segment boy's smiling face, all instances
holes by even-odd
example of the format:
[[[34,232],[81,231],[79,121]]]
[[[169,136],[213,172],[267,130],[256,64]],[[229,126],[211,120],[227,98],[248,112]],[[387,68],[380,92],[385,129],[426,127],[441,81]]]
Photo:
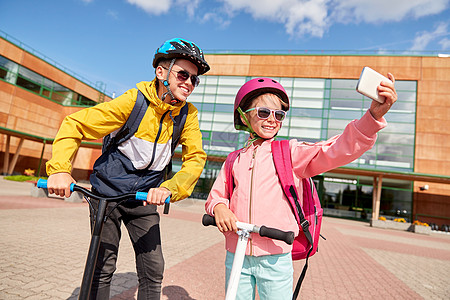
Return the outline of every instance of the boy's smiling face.
[[[260,119],[257,115],[257,110],[252,110],[248,112],[247,111],[246,116],[252,128],[256,134],[260,137],[264,139],[271,139],[277,134],[281,127],[281,122],[275,120],[273,113],[271,113],[268,119]],[[273,94],[263,94],[253,100],[249,108],[260,107],[264,107],[268,108],[272,110],[281,110],[282,108],[281,102],[280,98]],[[242,120],[244,123],[246,122]]]
[[[198,69],[196,65],[189,61],[184,59],[176,59],[175,63],[169,75],[169,85],[172,93],[175,98],[181,101],[185,101],[195,88],[190,77],[186,80],[179,80],[177,77],[177,73],[180,71],[185,71],[192,75],[198,75]],[[170,70],[164,69],[170,66],[158,66],[156,70],[156,75],[158,79],[162,81],[166,80],[168,71]],[[163,93],[167,91],[165,87],[161,85],[161,89],[158,91],[158,95],[161,99]],[[164,101],[167,103],[171,103],[171,97],[167,96]]]

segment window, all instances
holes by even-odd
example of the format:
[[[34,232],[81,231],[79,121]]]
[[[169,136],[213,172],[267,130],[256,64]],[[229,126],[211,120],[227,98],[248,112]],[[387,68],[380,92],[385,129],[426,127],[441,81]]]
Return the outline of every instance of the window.
[[[48,99],[66,106],[76,105],[85,106],[93,106],[98,103],[81,95],[37,73],[15,63],[0,55],[0,79],[21,87]]]
[[[285,138],[296,138],[303,141],[315,142],[340,134],[349,122],[362,116],[370,106],[371,100],[355,91],[357,80],[349,79],[286,78],[273,78],[283,84],[291,101],[291,107],[278,136]],[[234,98],[241,85],[254,77],[224,76],[213,76],[203,75],[202,80],[202,89],[195,89],[191,97],[199,111],[200,129],[209,133],[204,135],[203,141],[208,154],[223,155],[244,145],[248,133],[235,131],[233,121]],[[394,107],[386,117],[390,125],[379,133],[376,147],[348,166],[375,169],[406,171],[413,171],[414,155],[416,88],[416,81],[395,81],[399,98]],[[224,138],[226,132],[229,136]]]

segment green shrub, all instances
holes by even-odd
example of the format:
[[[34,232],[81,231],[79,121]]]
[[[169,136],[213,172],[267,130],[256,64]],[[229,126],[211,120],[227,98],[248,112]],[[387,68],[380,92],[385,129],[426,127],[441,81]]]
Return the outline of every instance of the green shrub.
[[[8,180],[21,182],[28,181],[36,181],[40,178],[47,179],[47,177],[38,177],[34,176],[20,175],[13,175],[11,176],[5,176],[4,179]]]

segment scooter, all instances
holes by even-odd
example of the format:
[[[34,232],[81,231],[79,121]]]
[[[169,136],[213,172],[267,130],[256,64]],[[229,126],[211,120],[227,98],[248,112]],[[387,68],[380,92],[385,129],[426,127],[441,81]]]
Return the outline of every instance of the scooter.
[[[250,237],[250,233],[256,233],[263,237],[266,237],[283,241],[290,245],[293,243],[295,237],[293,231],[284,231],[277,229],[264,226],[259,227],[252,224],[240,222],[235,222],[238,229],[236,233],[239,236],[237,244],[227,289],[225,300],[234,300],[236,297],[240,276],[244,260],[248,240]],[[207,214],[205,214],[202,219],[202,225],[207,226],[212,225],[216,226],[215,218]]]
[[[116,202],[116,204],[111,211],[115,209],[119,204],[126,200],[133,199],[144,201],[147,199],[147,193],[144,192],[130,193],[112,197],[101,197],[82,187],[72,183],[69,189],[73,192],[75,191],[80,192],[84,195],[92,210],[94,212],[93,207],[89,199],[94,199],[99,201],[97,212],[94,218],[94,223],[91,235],[91,239],[87,257],[78,299],[83,300],[89,299],[90,292],[95,268],[95,264],[97,259],[103,225],[107,218],[106,211],[109,202]],[[37,188],[47,188],[47,180],[39,179],[37,183]],[[170,196],[165,201],[164,214],[168,214],[170,205]]]

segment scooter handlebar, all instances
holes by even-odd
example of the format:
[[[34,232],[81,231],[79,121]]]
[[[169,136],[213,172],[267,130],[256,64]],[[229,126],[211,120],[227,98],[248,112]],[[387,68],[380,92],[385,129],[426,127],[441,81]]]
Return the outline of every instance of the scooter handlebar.
[[[35,185],[39,188],[45,188],[46,190],[47,186],[47,180],[40,178],[39,180],[38,178],[37,185]],[[74,190],[75,183],[71,183],[70,187],[70,191],[73,192]]]
[[[214,217],[207,214],[204,214],[202,219],[202,223],[204,226],[208,226],[213,225],[211,226],[216,226],[215,218]]]
[[[92,196],[91,195],[88,191],[83,188],[78,186],[73,183],[70,186],[70,191],[72,192],[76,190],[88,196]],[[146,201],[148,193],[144,192],[138,192],[134,195],[136,200]],[[39,179],[37,183],[37,187],[40,188],[47,188],[47,180],[43,179]],[[170,196],[166,198],[165,203],[164,213],[167,214],[168,212],[170,201]]]
[[[266,226],[256,227],[258,226],[253,226],[254,230],[252,231],[257,233],[261,236],[283,241],[289,245],[293,243],[295,237],[294,232],[290,231],[283,231],[278,229],[272,228]],[[215,218],[214,217],[207,214],[204,214],[202,218],[202,224],[205,226],[216,226]]]
[[[284,231],[277,229],[264,226],[261,226],[259,231],[259,235],[263,237],[266,237],[283,241],[288,245],[292,245],[293,242],[295,237],[294,232],[290,231]]]

